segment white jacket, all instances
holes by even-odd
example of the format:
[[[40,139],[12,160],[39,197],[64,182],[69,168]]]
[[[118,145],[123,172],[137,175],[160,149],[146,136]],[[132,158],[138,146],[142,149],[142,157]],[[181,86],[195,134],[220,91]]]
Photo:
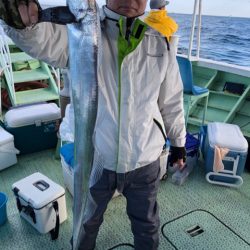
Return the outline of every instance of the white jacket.
[[[133,23],[131,35],[128,44],[124,37],[126,32],[126,19],[105,8],[102,11],[102,39],[103,51],[102,62],[99,68],[98,77],[99,82],[98,109],[96,124],[93,138],[95,149],[95,159],[103,164],[103,167],[120,173],[124,173],[149,164],[156,160],[160,156],[165,140],[154,120],[158,120],[173,146],[183,147],[185,143],[185,128],[183,104],[183,88],[176,57],[176,50],[171,44],[168,52],[165,39],[157,32],[149,28],[138,19]],[[10,28],[4,29],[17,45],[32,56],[38,58],[58,67],[66,67],[68,58],[67,39],[67,31],[65,26],[56,25],[48,23],[37,24],[34,28],[19,31]],[[135,40],[137,44],[134,48],[129,47]],[[120,29],[115,20],[120,20]],[[142,29],[147,31],[139,33]],[[118,60],[118,53],[121,58]]]

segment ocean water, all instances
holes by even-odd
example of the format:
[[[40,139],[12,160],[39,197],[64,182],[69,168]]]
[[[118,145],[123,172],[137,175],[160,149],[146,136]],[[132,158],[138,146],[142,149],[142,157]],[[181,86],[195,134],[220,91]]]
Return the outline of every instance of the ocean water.
[[[242,66],[250,67],[250,18],[227,17],[209,16],[202,16],[201,42],[200,57]],[[178,53],[187,54],[189,43],[189,36],[191,29],[192,15],[182,14],[172,14],[168,14],[175,19],[179,26],[179,29],[177,33],[180,37]],[[194,44],[194,48],[196,48],[196,44]]]

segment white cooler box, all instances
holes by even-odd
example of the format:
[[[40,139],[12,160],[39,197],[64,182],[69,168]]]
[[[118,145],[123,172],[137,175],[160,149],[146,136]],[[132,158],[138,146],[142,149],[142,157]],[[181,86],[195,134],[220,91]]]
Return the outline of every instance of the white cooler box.
[[[17,163],[17,159],[16,154],[20,152],[14,147],[14,140],[13,135],[12,135],[6,131],[0,126],[0,170],[4,169],[8,167]]]
[[[244,169],[245,164],[247,156],[248,149],[248,145],[247,141],[244,137],[240,129],[237,125],[216,122],[208,124],[207,129],[207,134],[205,142],[204,154],[206,171],[206,178],[208,182],[212,183],[226,186],[239,187],[243,182],[241,175]],[[214,172],[213,168],[214,160],[214,151],[215,145],[221,148],[227,148],[229,151],[223,161],[224,166],[224,170],[219,172]]]
[[[74,195],[74,178],[73,161],[72,163],[74,148],[73,143],[68,143],[70,144],[65,143],[61,148],[61,163],[63,172],[64,182],[66,187],[69,191],[72,196]],[[121,194],[116,191],[114,192],[113,198]],[[66,163],[65,156],[68,160]],[[71,167],[70,165],[71,163]]]
[[[64,222],[67,218],[67,214],[65,196],[65,192],[64,188],[54,182],[47,177],[42,174],[37,172],[17,182],[12,185],[12,189],[16,197],[17,202],[17,206],[21,216],[26,220],[41,233],[46,233],[50,232],[52,240],[55,240],[58,236],[60,223]]]
[[[72,167],[69,166],[64,159],[64,158],[61,154],[61,161],[63,173],[64,183],[66,187],[72,196],[74,195],[74,175]],[[114,198],[120,195],[120,193],[116,191],[115,192],[112,198]]]
[[[72,167],[69,166],[65,161],[63,156],[61,156],[61,161],[63,173],[64,183],[66,187],[69,191],[72,196],[73,196],[73,190],[74,192],[73,183],[73,178],[74,180],[73,173],[74,175]]]
[[[43,103],[39,104],[36,104],[18,107],[10,110],[5,114],[5,129],[14,136],[14,141],[15,147],[19,150],[21,154],[26,153],[31,153],[39,151],[50,148],[56,147],[57,141],[57,133],[59,126],[61,116],[60,109],[55,103]]]

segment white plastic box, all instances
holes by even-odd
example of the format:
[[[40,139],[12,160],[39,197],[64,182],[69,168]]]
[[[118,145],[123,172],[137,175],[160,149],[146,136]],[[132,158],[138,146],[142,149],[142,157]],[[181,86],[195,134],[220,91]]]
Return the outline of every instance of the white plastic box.
[[[61,159],[63,174],[64,183],[66,187],[69,191],[72,196],[74,196],[74,175],[73,170],[65,161],[62,155],[61,154]],[[121,194],[116,191],[114,192],[113,198],[120,195]]]
[[[17,159],[16,155],[18,152],[19,151],[15,149],[14,144],[14,139],[13,135],[12,135],[6,131],[0,126],[0,170],[4,169],[17,163]]]
[[[240,129],[237,125],[216,122],[208,124],[207,130],[207,134],[205,142],[205,150],[204,154],[205,158],[206,176],[207,181],[214,184],[217,184],[226,186],[239,187],[243,182],[241,175],[244,169],[245,164],[247,156],[248,149],[248,145],[247,141],[244,137]],[[221,148],[227,148],[229,151],[223,161],[224,165],[224,170],[219,172],[214,172],[213,168],[214,158],[214,151],[215,145]]]
[[[73,169],[68,165],[64,159],[64,158],[61,154],[61,161],[63,173],[64,183],[66,187],[72,196],[74,195],[74,176]],[[114,192],[113,198],[118,196],[121,194],[116,191]]]
[[[21,216],[41,233],[46,233],[51,232],[52,239],[56,239],[58,237],[59,229],[59,225],[67,219],[67,214],[65,196],[65,192],[64,188],[54,182],[47,177],[42,174],[37,172],[17,182],[12,185],[12,189],[16,197],[17,201],[17,206]]]
[[[69,191],[72,196],[73,196],[73,190],[74,192],[73,183],[73,170],[65,161],[63,156],[61,156],[61,161],[63,173],[64,183],[66,187]]]

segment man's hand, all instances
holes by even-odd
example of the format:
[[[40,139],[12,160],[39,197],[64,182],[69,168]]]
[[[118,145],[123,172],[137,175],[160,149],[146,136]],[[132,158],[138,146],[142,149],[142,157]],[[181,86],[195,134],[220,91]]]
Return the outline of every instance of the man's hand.
[[[8,25],[17,29],[23,29],[29,26],[36,24],[38,21],[38,13],[41,8],[38,1],[36,0],[0,0],[0,19],[2,19]]]
[[[184,168],[183,167],[185,166],[186,155],[186,152],[185,147],[177,147],[171,146],[170,149],[170,165],[177,164],[180,170]]]
[[[184,168],[185,164],[184,159],[178,159],[177,162],[174,163],[177,164],[180,170],[182,170]]]

